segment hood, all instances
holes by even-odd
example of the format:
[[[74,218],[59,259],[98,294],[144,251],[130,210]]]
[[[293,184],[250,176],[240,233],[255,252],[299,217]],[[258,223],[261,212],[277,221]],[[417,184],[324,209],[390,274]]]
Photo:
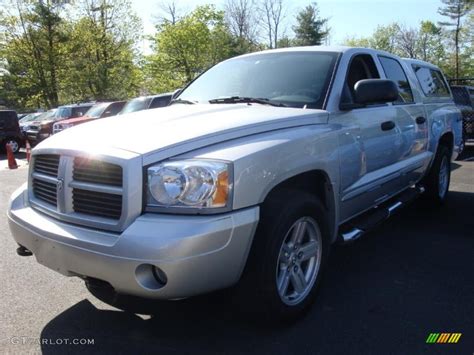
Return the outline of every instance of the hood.
[[[39,128],[40,126],[44,124],[48,124],[52,122],[51,120],[41,120],[39,121],[35,121],[29,122],[28,126],[35,128]]]
[[[79,123],[83,123],[83,122],[95,119],[98,119],[87,116],[80,116],[82,117],[78,117],[64,120],[59,121],[59,123],[64,124],[70,124],[74,125]]]
[[[144,161],[149,157],[161,159],[227,140],[264,132],[292,127],[327,123],[328,112],[321,110],[286,108],[255,104],[198,104],[192,105],[176,104],[168,107],[147,110],[93,121],[85,125],[79,125],[54,135],[40,144],[37,148],[60,149],[68,149],[94,153],[111,149],[123,150],[145,156]]]

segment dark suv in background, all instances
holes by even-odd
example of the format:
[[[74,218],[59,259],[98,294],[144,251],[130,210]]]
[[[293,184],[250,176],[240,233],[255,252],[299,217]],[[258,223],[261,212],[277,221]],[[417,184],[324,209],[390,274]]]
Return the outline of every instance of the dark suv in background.
[[[462,114],[463,122],[463,138],[465,142],[470,139],[474,139],[474,86],[459,86],[455,85],[451,87],[453,95],[454,101],[457,107],[461,110]]]
[[[27,138],[31,145],[35,145],[52,135],[53,126],[56,122],[82,116],[95,104],[93,103],[85,103],[83,104],[67,105],[58,107],[58,108],[52,116],[30,125],[29,129],[27,132]]]
[[[24,141],[20,128],[16,111],[10,110],[0,110],[0,148],[3,152],[6,148],[6,144],[10,144],[12,149],[13,153],[17,153]]]

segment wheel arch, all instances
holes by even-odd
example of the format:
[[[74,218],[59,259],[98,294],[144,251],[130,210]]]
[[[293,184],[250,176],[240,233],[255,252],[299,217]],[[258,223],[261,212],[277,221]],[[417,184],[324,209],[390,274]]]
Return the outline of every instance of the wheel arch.
[[[316,196],[322,203],[327,213],[327,220],[331,243],[335,241],[337,236],[337,202],[335,194],[335,189],[331,180],[327,172],[320,169],[316,169],[295,174],[280,181],[270,188],[264,197],[262,203],[263,204],[274,194],[283,189],[293,189],[308,192]]]
[[[450,149],[451,153],[453,152],[454,146],[454,136],[453,132],[449,131],[441,135],[438,141],[438,147],[441,145],[445,146]]]

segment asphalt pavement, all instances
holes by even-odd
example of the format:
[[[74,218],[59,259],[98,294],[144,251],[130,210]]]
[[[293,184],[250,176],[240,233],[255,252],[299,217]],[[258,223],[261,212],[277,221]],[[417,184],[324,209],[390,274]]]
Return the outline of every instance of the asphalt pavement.
[[[137,314],[112,308],[91,296],[80,279],[64,277],[38,264],[33,257],[18,257],[15,252],[16,246],[10,234],[5,215],[10,194],[27,178],[26,162],[16,170],[6,170],[2,155],[0,159],[0,353],[96,353],[217,354],[434,354],[442,353],[474,355],[474,146],[470,145],[464,155],[464,161],[454,162],[448,206],[434,210],[419,200],[353,245],[333,248],[328,270],[314,307],[306,317],[293,325],[269,325],[243,315],[239,306],[219,294],[204,296],[193,300],[156,304],[151,314]],[[426,344],[429,333],[462,333],[458,344]],[[136,310],[148,303],[137,300]]]

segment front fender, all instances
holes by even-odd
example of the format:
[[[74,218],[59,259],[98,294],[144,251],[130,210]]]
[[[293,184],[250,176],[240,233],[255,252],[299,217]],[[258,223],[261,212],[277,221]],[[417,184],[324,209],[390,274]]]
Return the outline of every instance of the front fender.
[[[260,204],[264,201],[269,192],[282,182],[302,173],[317,170],[321,171],[328,177],[332,187],[331,192],[334,200],[333,223],[337,227],[338,213],[338,199],[335,195],[339,190],[339,157],[337,153],[337,138],[334,129],[330,125],[321,124],[274,131],[242,138],[194,151],[181,156],[179,158],[196,158],[228,160],[234,162],[234,192],[233,209],[240,209]]]

